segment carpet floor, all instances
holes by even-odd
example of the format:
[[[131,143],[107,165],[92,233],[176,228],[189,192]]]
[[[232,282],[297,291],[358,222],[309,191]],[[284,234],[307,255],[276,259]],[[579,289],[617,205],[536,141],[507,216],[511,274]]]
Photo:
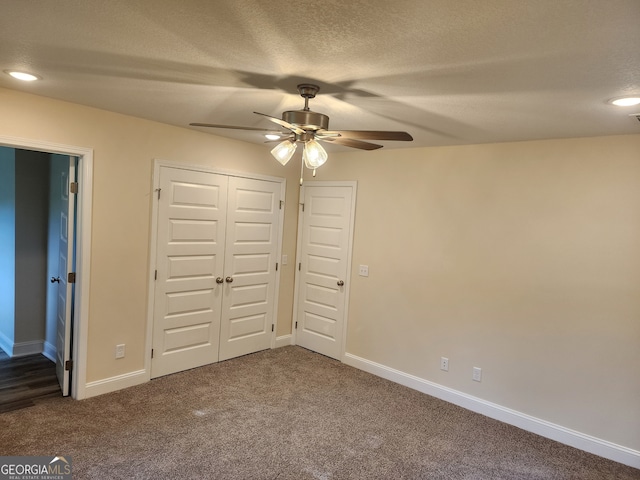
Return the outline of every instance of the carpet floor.
[[[322,356],[294,346],[265,351],[157,379],[142,385],[81,401],[64,398],[48,398],[29,408],[0,414],[0,455],[61,455],[72,459],[73,479],[330,479],[538,479],[623,480],[640,479],[640,470],[615,463],[510,426],[353,368]]]

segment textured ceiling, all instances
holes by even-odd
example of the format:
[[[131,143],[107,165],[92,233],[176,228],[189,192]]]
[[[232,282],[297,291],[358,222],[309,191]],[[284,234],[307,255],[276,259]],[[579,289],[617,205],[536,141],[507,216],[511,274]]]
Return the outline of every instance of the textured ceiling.
[[[387,148],[482,143],[538,139],[640,133],[640,122],[628,115],[640,112],[640,106],[621,108],[606,104],[611,97],[640,93],[640,0],[356,0],[312,2],[281,2],[250,0],[0,0],[0,70],[24,69],[41,75],[44,80],[24,85],[1,73],[0,86],[87,105],[185,127],[192,121],[269,128],[274,125],[251,112],[256,111],[280,117],[282,110],[300,109],[304,102],[296,93],[296,84],[307,81],[321,85],[320,94],[310,103],[311,109],[329,115],[331,129],[406,130],[414,136],[415,142],[380,142]],[[258,143],[264,140],[257,132],[215,129],[207,132]]]

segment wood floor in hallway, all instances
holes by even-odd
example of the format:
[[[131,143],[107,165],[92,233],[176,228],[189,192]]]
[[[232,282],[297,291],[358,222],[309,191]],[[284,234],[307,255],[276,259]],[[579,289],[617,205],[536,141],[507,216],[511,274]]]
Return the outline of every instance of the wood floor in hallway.
[[[61,392],[55,372],[55,363],[41,354],[14,358],[10,357],[0,350],[0,413],[28,407],[34,405],[39,399],[52,396],[60,396]]]

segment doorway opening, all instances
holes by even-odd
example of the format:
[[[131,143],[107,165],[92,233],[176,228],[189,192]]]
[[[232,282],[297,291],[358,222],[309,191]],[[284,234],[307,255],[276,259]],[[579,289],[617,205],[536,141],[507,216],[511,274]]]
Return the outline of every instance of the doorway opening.
[[[40,171],[36,172],[33,164],[28,166],[29,173],[20,188],[21,199],[28,198],[22,207],[15,209],[16,185],[3,190],[0,213],[3,217],[13,217],[14,230],[2,228],[1,242],[13,237],[13,254],[4,254],[0,263],[0,267],[13,269],[13,276],[3,275],[3,293],[14,299],[10,302],[2,301],[3,308],[0,314],[0,327],[13,322],[13,326],[4,331],[10,339],[10,349],[4,343],[3,348],[13,357],[26,359],[32,354],[44,356],[59,363],[57,375],[66,379],[61,390],[76,399],[85,398],[88,315],[89,308],[88,297],[89,288],[92,179],[93,152],[89,149],[26,139],[0,136],[0,150],[15,150],[35,158],[40,155]],[[58,195],[64,197],[63,190],[77,178],[77,183],[70,191],[75,195],[67,195],[68,212],[65,216],[58,212],[56,222],[49,222],[49,207],[52,203],[49,198],[44,199],[47,207],[46,218],[39,226],[31,225],[24,227],[26,220],[33,212],[34,198],[43,194],[41,190],[54,191],[49,186],[39,189],[34,176],[46,177],[47,181],[58,186]],[[76,232],[75,248],[60,241],[56,252],[43,251],[48,247],[42,247],[36,255],[32,255],[33,248],[17,261],[15,243],[30,239],[45,235],[45,245],[49,245],[50,223],[58,225],[58,236],[62,238],[61,232]],[[47,312],[47,297],[53,299],[67,291],[62,308],[56,306],[55,321],[43,322],[31,315],[34,325],[19,325],[16,337],[16,324],[15,307],[18,303],[22,313],[35,305],[35,311]],[[66,163],[65,174],[59,172],[50,179],[48,174],[54,158]],[[17,164],[15,158],[12,167],[3,168],[24,170],[29,162]],[[60,347],[60,329],[56,323],[63,326],[62,345]],[[19,229],[27,228],[16,236],[16,218]],[[47,285],[54,287],[51,295],[47,295]],[[61,356],[57,355],[66,345],[67,351]],[[76,208],[69,199],[77,197]],[[30,328],[38,331],[35,335],[29,332]]]
[[[75,224],[76,202],[75,176],[77,157],[0,146],[0,188],[0,227],[2,231],[0,242],[4,256],[0,262],[0,276],[5,284],[0,293],[0,347],[9,358],[3,360],[1,366],[3,376],[0,391],[0,403],[6,410],[32,405],[31,400],[58,392],[65,396],[69,395],[71,336],[73,317],[74,274],[67,274],[75,271]]]

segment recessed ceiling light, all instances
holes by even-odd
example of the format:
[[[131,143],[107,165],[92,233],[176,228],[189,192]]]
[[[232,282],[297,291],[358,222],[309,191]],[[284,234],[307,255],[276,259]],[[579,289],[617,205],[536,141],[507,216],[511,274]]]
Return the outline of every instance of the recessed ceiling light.
[[[265,134],[265,138],[266,138],[269,140],[278,140],[282,137],[280,135],[274,134]]]
[[[619,106],[632,106],[640,104],[640,96],[627,96],[625,97],[620,97],[612,99],[609,102],[614,105]]]
[[[39,76],[25,72],[21,71],[15,71],[5,70],[5,74],[6,73],[16,79],[29,82],[41,79]]]

